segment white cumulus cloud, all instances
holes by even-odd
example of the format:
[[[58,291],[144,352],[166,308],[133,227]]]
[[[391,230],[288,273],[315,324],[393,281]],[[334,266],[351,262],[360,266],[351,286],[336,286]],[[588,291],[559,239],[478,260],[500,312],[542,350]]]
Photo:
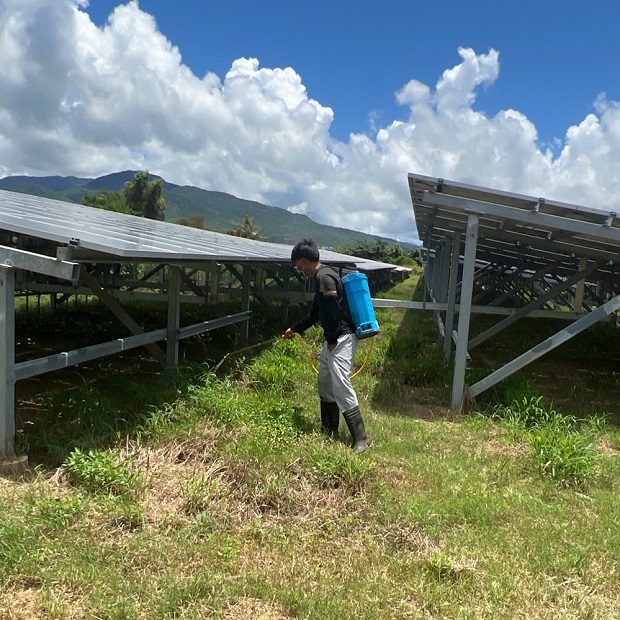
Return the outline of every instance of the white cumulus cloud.
[[[329,133],[335,112],[311,97],[295,68],[266,68],[255,58],[238,58],[223,77],[210,72],[200,78],[183,61],[182,52],[161,33],[155,20],[134,1],[118,6],[103,27],[95,26],[81,9],[85,0],[0,0],[0,174],[97,176],[125,169],[147,169],[174,183],[195,185],[286,208],[321,222],[401,239],[416,238],[406,176],[413,172],[598,207],[617,209],[620,186],[620,105],[601,94],[582,123],[568,128],[556,154],[539,144],[536,126],[519,110],[504,109],[491,116],[475,106],[478,92],[495,84],[500,72],[499,51],[480,53],[468,48],[458,49],[459,63],[445,70],[434,86],[412,79],[395,94],[397,102],[407,111],[406,118],[377,127],[375,118],[370,132],[350,135],[347,141],[338,141]]]

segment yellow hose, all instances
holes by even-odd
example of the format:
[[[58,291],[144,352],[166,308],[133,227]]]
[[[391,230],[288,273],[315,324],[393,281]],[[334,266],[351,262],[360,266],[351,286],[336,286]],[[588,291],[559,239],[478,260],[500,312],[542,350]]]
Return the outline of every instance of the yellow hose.
[[[309,350],[303,338],[300,334],[295,332],[294,335],[299,338],[301,342],[306,356],[311,367],[317,375],[319,372],[313,361]],[[366,365],[370,358],[374,344],[374,335],[371,339],[370,345],[364,361],[360,367],[355,373],[351,374],[351,379],[355,378],[363,369]]]

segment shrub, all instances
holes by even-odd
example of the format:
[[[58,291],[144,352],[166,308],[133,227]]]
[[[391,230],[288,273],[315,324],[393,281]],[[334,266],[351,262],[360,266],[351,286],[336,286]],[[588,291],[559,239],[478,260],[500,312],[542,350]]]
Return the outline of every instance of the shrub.
[[[142,472],[138,469],[133,460],[129,458],[119,459],[118,454],[110,450],[91,450],[86,453],[77,448],[67,457],[60,470],[65,474],[71,483],[93,493],[107,493],[115,495],[131,495],[141,488],[143,480]]]

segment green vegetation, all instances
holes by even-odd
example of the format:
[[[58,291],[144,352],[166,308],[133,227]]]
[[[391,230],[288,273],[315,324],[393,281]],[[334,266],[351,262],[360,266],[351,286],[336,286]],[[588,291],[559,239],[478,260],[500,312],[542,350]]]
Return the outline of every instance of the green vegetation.
[[[82,199],[82,204],[85,206],[92,207],[125,214],[134,215],[133,211],[128,205],[122,193],[118,192],[114,192],[106,189],[102,189],[96,194],[91,194],[84,192]]]
[[[131,180],[125,183],[123,190],[123,197],[133,213],[137,214],[148,219],[159,220],[164,220],[164,211],[166,204],[163,195],[163,189],[164,185],[163,180],[159,177],[150,178],[148,171],[138,171]]]
[[[384,239],[376,239],[373,241],[359,241],[351,246],[338,246],[333,248],[334,251],[354,256],[365,258],[372,260],[406,266],[421,266],[421,250],[413,248],[407,251],[403,250],[401,244],[397,242],[391,243]]]
[[[60,619],[79,618],[134,619],[263,618],[370,619],[614,619],[620,617],[620,531],[617,506],[620,478],[615,376],[597,372],[595,411],[558,406],[549,398],[560,379],[544,383],[540,374],[521,374],[463,415],[448,411],[449,373],[436,340],[431,316],[382,308],[377,315],[382,328],[367,366],[355,380],[373,446],[360,457],[351,452],[343,423],[339,440],[329,440],[320,433],[315,377],[299,341],[274,340],[272,345],[237,363],[226,374],[212,372],[218,360],[186,364],[173,376],[138,376],[139,371],[86,373],[66,395],[45,398],[47,437],[34,414],[22,428],[22,440],[38,457],[39,467],[25,480],[0,479],[0,617]],[[385,294],[388,298],[419,296],[414,277]],[[591,374],[575,371],[569,378],[576,394],[591,388]],[[469,372],[472,377],[482,373],[481,358],[504,354],[498,344],[481,351]],[[305,337],[310,350],[317,350],[321,331],[313,327]],[[362,341],[356,363],[363,362],[369,342]],[[562,357],[573,361],[579,354],[567,348]],[[608,333],[601,341],[616,345]],[[25,412],[32,396],[20,404]]]
[[[244,216],[242,221],[237,222],[235,228],[227,231],[227,234],[248,239],[256,240],[261,238],[261,232],[255,229],[254,222],[254,218],[246,214]]]
[[[135,173],[132,179],[125,183],[122,192],[117,192],[104,188],[96,194],[90,194],[83,190],[82,201],[83,205],[122,213],[135,215],[149,219],[164,220],[164,210],[166,205],[163,195],[163,180],[157,176],[151,180],[148,171],[141,171]]]
[[[580,422],[573,416],[561,414],[549,405],[544,405],[542,397],[531,398],[523,397],[520,401],[515,400],[508,406],[498,406],[494,414],[531,444],[536,465],[541,473],[549,476],[562,485],[579,487],[596,476],[600,462],[600,455],[595,446],[596,437],[605,426],[604,418],[596,415]]]

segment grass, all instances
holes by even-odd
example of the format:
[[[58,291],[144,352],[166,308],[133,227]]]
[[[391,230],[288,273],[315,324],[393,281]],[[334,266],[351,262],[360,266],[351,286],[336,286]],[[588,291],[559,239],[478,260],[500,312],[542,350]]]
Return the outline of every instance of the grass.
[[[373,446],[359,457],[350,450],[344,423],[338,441],[320,435],[315,376],[298,341],[280,341],[237,364],[227,374],[214,374],[208,364],[187,364],[174,377],[158,377],[145,388],[145,378],[108,374],[108,381],[79,380],[69,395],[30,396],[21,405],[41,404],[21,428],[21,440],[39,466],[26,480],[0,479],[0,618],[105,619],[291,618],[432,619],[610,619],[620,617],[620,531],[618,513],[620,431],[609,412],[606,380],[601,371],[597,394],[608,404],[597,415],[561,408],[545,395],[545,386],[536,375],[513,378],[467,416],[448,412],[449,374],[437,346],[430,316],[383,309],[378,314],[382,330],[365,370],[354,380]],[[409,280],[388,293],[390,297],[412,298],[416,281]],[[305,337],[310,350],[317,350],[321,332],[314,328]],[[368,343],[360,343],[356,364],[363,363]]]

